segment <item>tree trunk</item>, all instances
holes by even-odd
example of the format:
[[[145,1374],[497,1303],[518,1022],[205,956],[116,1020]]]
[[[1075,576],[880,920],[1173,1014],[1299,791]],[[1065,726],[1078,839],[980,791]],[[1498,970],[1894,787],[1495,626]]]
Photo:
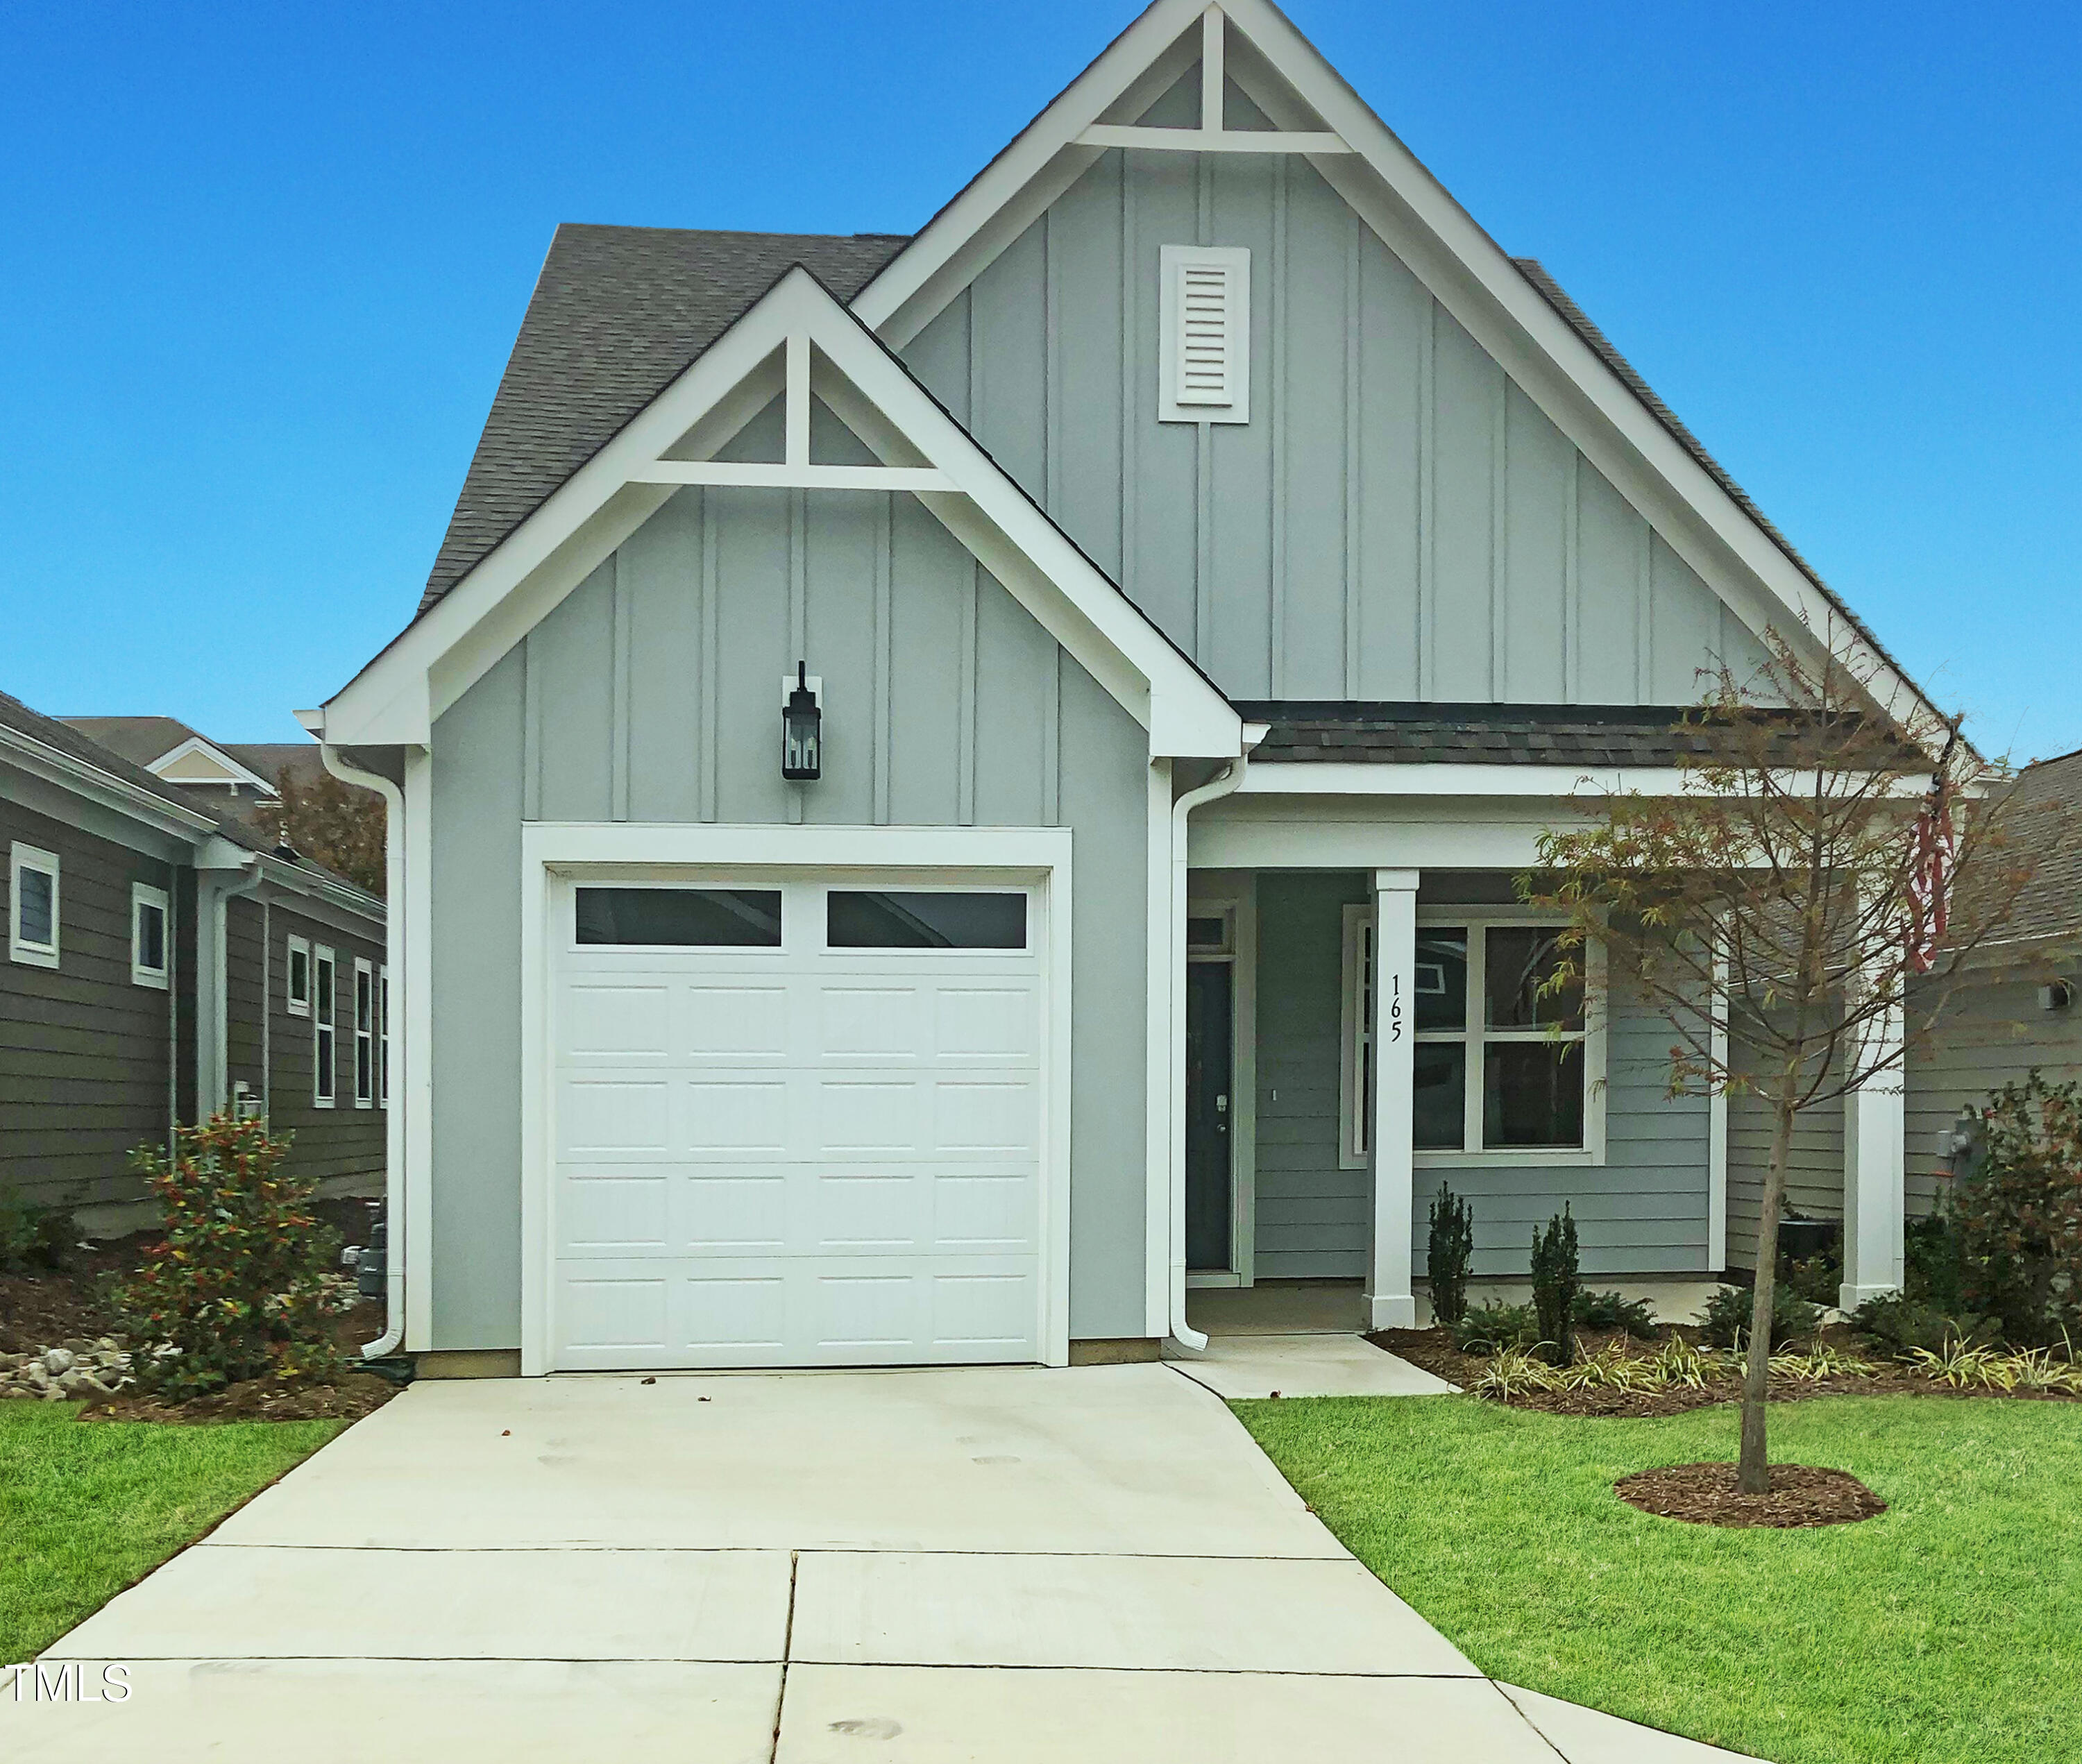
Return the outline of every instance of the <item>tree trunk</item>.
[[[1793,1089],[1798,1071],[1786,1074],[1774,1102],[1773,1132],[1760,1213],[1751,1322],[1743,1388],[1738,1490],[1745,1495],[1768,1492],[1766,1406],[1777,1257],[1777,1231],[1783,1204],[1795,1110]]]

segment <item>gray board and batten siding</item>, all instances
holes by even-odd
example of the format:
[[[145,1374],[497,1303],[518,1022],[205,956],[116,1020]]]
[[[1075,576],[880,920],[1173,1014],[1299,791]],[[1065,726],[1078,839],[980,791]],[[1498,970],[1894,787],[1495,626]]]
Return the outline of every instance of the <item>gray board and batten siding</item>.
[[[1299,155],[1109,150],[900,352],[927,387],[1144,611],[1233,698],[1607,704],[1692,702],[1700,668],[1722,657],[1741,671],[1764,659],[1755,636]],[[1159,250],[1165,244],[1244,246],[1251,251],[1251,421],[1241,424],[1158,422]],[[1192,122],[1196,73],[1149,114],[1156,124]]]
[[[867,492],[682,489],[437,721],[433,731],[432,987],[443,1000],[433,1042],[432,1339],[432,1349],[511,1349],[520,1333],[520,840],[523,822],[1068,827],[1073,833],[1071,1334],[1081,1339],[1144,1333],[1145,933],[1148,749],[1146,733],[913,497]],[[816,784],[790,786],[779,777],[779,684],[801,659],[824,681],[824,775]],[[819,409],[817,453],[849,457],[858,445]],[[733,449],[747,457],[778,444],[763,417]]]
[[[1364,875],[1268,871],[1257,878],[1258,976],[1255,1278],[1362,1278],[1371,1240],[1368,1171],[1340,1167],[1342,908],[1370,899]],[[1669,1027],[1652,1008],[1617,1000],[1608,1030],[1605,1161],[1599,1164],[1419,1164],[1414,1176],[1413,1240],[1417,1271],[1425,1269],[1428,1207],[1443,1181],[1472,1205],[1478,1275],[1524,1275],[1533,1230],[1568,1205],[1578,1226],[1585,1274],[1612,1277],[1709,1270],[1709,1105],[1705,1097],[1667,1097]],[[1457,902],[1427,890],[1421,904],[1445,907],[1500,891],[1462,885]]]
[[[59,857],[59,966],[53,970],[10,961],[0,941],[0,1194],[39,1204],[78,1206],[136,1199],[139,1184],[129,1168],[129,1153],[140,1144],[166,1147],[174,1117],[172,1013],[177,992],[137,984],[132,979],[132,884],[172,890],[175,874],[169,863],[0,797],[0,939],[10,920],[8,848],[19,841]]]

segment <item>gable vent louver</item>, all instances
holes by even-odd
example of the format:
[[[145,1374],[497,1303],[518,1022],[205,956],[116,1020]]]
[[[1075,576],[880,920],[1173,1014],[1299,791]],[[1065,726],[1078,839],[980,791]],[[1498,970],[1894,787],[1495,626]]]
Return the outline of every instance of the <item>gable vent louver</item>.
[[[1161,248],[1163,378],[1159,415],[1161,421],[1243,423],[1248,421],[1249,369],[1249,251],[1241,248],[1166,246]]]

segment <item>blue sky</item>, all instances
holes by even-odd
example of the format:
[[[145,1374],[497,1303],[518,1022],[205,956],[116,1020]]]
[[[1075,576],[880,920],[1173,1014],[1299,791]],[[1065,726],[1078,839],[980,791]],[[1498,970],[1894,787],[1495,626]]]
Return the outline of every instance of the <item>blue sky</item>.
[[[560,220],[803,230],[913,229],[1129,20],[1133,1],[682,0],[669,4],[145,5],[0,3],[0,687],[55,714],[166,711],[229,740],[293,736],[287,712],[333,691],[410,616],[554,225]],[[1740,7],[1684,0],[1289,0],[1291,15],[1507,250],[1540,256],[1806,554],[1989,749],[2038,756],[2082,747],[2076,598],[2082,584],[2082,367],[2074,293],[2082,282],[2082,9],[2062,0],[2002,6],[1763,0]]]

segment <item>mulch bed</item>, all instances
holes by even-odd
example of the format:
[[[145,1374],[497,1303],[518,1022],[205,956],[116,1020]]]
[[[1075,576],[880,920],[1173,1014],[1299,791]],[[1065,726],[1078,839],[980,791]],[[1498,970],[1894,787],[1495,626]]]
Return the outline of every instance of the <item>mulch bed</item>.
[[[1878,1369],[1873,1375],[1811,1381],[1773,1378],[1768,1394],[1773,1403],[1831,1396],[1907,1396],[1938,1399],[2000,1397],[2009,1400],[2066,1402],[2082,1400],[2075,1392],[1949,1387],[1885,1360],[1884,1349],[1869,1348],[1848,1329],[1824,1330],[1822,1338],[1831,1345],[1873,1360]],[[1524,1392],[1507,1398],[1488,1397],[1506,1406],[1568,1417],[1646,1418],[1671,1416],[1740,1400],[1739,1381],[1726,1378],[1700,1387],[1676,1387],[1658,1390],[1629,1391],[1611,1387]],[[1385,1330],[1367,1336],[1368,1341],[1465,1389],[1473,1390],[1488,1363],[1484,1358],[1462,1353],[1454,1346],[1448,1331],[1436,1328],[1427,1330]],[[1624,1335],[1583,1332],[1578,1338],[1587,1354],[1627,1340]],[[1696,1338],[1696,1329],[1680,1332]]]
[[[1701,1463],[1642,1471],[1619,1480],[1613,1486],[1620,1498],[1644,1513],[1685,1522],[1730,1527],[1802,1528],[1852,1522],[1886,1512],[1887,1505],[1856,1477],[1839,1470],[1791,1464],[1773,1464],[1768,1471],[1769,1492],[1761,1495],[1744,1495],[1736,1490],[1736,1465]]]
[[[272,1375],[236,1383],[205,1396],[177,1404],[127,1389],[107,1400],[86,1404],[79,1411],[78,1420],[186,1423],[329,1419],[360,1420],[396,1396],[398,1388],[379,1376],[350,1372],[328,1383],[286,1383]]]

